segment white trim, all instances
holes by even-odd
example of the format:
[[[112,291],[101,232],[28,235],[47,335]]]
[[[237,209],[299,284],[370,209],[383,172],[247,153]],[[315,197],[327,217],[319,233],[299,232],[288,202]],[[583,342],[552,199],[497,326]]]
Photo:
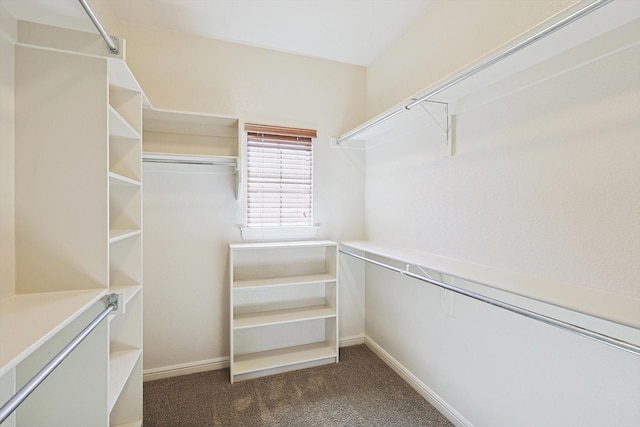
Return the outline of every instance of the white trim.
[[[241,227],[242,240],[269,240],[288,239],[309,238],[313,238],[317,237],[319,227],[315,226],[301,226],[297,227]]]
[[[365,338],[364,334],[360,334],[362,335],[356,335],[348,337],[344,337],[339,340],[339,346],[340,348],[363,344],[365,343]]]
[[[161,367],[143,370],[143,382],[173,377],[215,370],[225,369],[229,367],[229,357],[222,357],[218,358]],[[339,342],[340,347],[346,347],[365,343],[365,339],[364,335],[357,335],[343,338]]]
[[[457,427],[473,427],[473,424],[469,421],[419,379],[374,341],[369,336],[365,335],[365,344],[392,369],[399,375],[413,388],[450,421]]]
[[[143,382],[161,379],[197,373],[228,368],[229,366],[229,357],[221,357],[219,358],[211,359],[162,367],[158,368],[147,369],[143,371]]]

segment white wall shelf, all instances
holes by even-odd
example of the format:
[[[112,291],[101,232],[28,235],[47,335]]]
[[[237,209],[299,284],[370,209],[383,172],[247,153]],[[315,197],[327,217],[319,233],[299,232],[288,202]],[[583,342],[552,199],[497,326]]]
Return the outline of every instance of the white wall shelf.
[[[228,173],[235,174],[235,197],[238,197],[240,182],[240,163],[239,158],[240,128],[238,118],[180,111],[153,109],[149,108],[144,110],[144,162],[163,163],[154,167],[154,171],[165,172],[196,173]]]
[[[336,315],[335,309],[327,305],[321,305],[317,306],[301,307],[294,308],[242,314],[236,314],[234,317],[233,326],[235,330],[241,329],[301,321],[308,320],[321,319],[335,317]]]
[[[479,60],[424,89],[417,94],[338,137],[338,146],[354,148],[348,141],[369,141],[390,133],[402,131],[406,125],[416,126],[416,120],[410,117],[419,107],[417,100],[435,101],[449,105],[449,115],[458,114],[532,85],[543,80],[568,72],[587,63],[635,45],[638,39],[638,25],[632,21],[640,18],[640,3],[632,1],[614,1],[601,6],[595,1],[593,7],[580,3],[499,48]],[[584,9],[591,9],[588,13],[576,20],[574,16]],[[596,43],[589,44],[595,38],[600,38]]]
[[[282,242],[231,244],[229,257],[230,267],[230,349],[231,382],[326,363],[338,362],[338,306],[337,243],[329,241],[309,241],[305,242]]]
[[[35,351],[45,342],[53,337],[63,328],[101,299],[106,293],[105,289],[48,292],[15,295],[0,301],[0,336],[2,340],[0,347],[0,377],[15,367],[22,361]]]
[[[259,288],[275,286],[291,286],[316,283],[336,282],[336,277],[332,274],[312,274],[308,275],[304,275],[288,276],[242,280],[235,281],[233,285],[234,289],[242,289]]]
[[[290,366],[313,362],[330,360],[330,364],[337,357],[334,346],[330,343],[315,343],[273,350],[236,356],[234,371],[236,376],[281,368],[285,368]]]

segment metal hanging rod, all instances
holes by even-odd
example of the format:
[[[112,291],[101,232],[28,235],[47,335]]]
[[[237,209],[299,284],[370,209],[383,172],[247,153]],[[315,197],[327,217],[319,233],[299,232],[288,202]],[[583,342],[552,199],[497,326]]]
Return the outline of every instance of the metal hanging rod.
[[[425,277],[408,271],[408,266],[405,270],[341,249],[340,248],[339,252],[410,277],[471,298],[526,317],[599,342],[631,353],[640,356],[640,346],[606,335],[557,319],[541,314],[489,297],[449,284],[434,279],[429,277]]]
[[[100,34],[103,38],[108,46],[111,53],[115,54],[119,54],[119,47],[117,43],[117,37],[115,41],[109,35],[101,23],[99,19],[95,14],[90,6],[87,2],[87,0],[79,0],[80,3]]]
[[[390,112],[359,128],[342,135],[336,139],[336,145],[338,145],[343,141],[350,139],[383,122],[388,120],[405,111],[406,111],[453,86],[484,70],[489,67],[505,59],[575,21],[598,9],[614,0],[596,0],[574,12],[561,20],[532,35],[506,50],[492,57],[434,89],[423,95],[413,100],[404,106]]]
[[[152,163],[179,164],[201,165],[214,166],[222,166],[237,167],[237,162],[235,158],[231,158],[199,155],[186,155],[163,153],[143,153],[142,158],[143,162]]]
[[[69,355],[107,316],[118,309],[118,294],[111,294],[107,296],[107,307],[95,318],[47,364],[9,400],[0,408],[0,425],[4,422],[18,407]]]

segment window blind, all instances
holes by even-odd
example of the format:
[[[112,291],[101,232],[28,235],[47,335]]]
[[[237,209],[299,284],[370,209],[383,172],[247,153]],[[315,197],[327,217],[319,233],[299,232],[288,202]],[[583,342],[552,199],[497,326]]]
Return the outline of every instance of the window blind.
[[[313,186],[312,172],[313,168],[312,139],[316,137],[316,130],[277,127],[251,124],[246,124],[247,138],[247,227],[282,227],[313,226],[313,202],[312,198]]]

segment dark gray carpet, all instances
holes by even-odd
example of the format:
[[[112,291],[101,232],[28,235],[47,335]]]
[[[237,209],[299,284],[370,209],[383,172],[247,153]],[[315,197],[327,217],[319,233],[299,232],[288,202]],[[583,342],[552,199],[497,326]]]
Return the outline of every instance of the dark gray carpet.
[[[339,363],[230,384],[228,369],[182,376],[144,383],[144,427],[234,426],[243,427],[266,426],[374,426],[378,427],[389,426],[452,426],[450,422],[436,410],[364,345],[341,348]]]

